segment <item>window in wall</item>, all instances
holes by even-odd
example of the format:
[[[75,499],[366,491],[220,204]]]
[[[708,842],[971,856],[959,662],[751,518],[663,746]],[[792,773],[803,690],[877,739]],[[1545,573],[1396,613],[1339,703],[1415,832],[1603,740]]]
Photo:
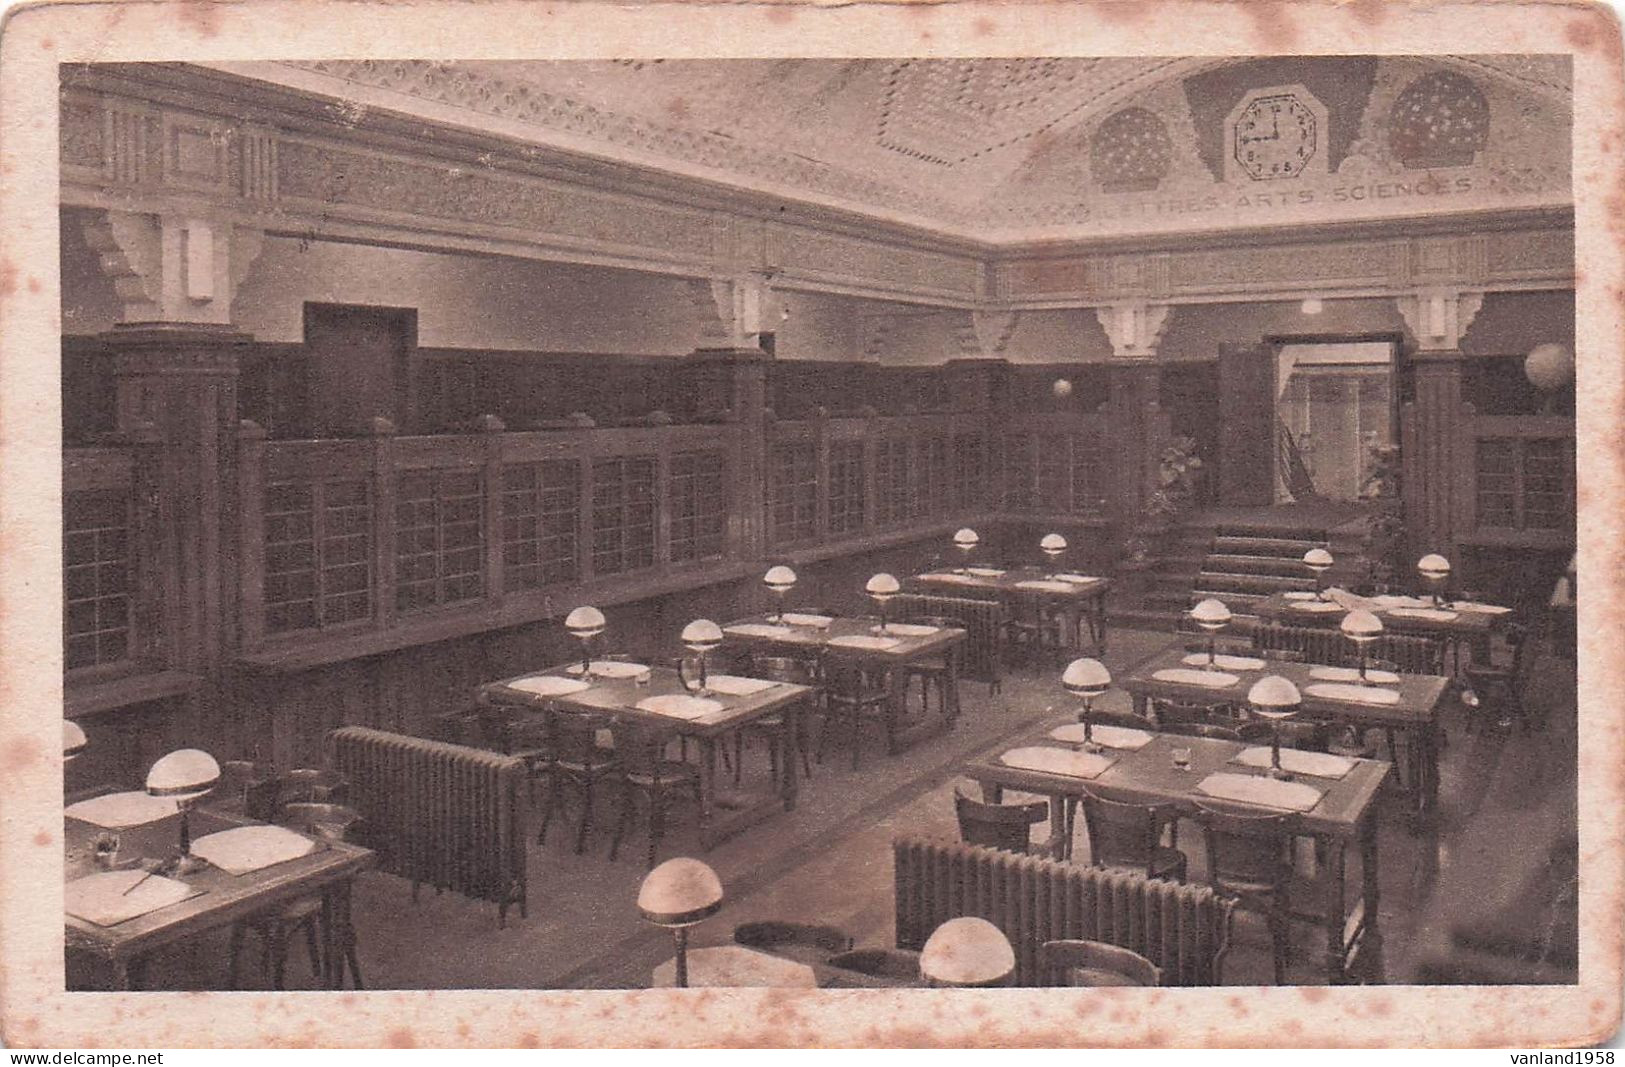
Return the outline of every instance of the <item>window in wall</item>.
[[[1033,434],[1005,434],[1003,473],[1004,507],[1014,510],[1028,510],[1035,506],[1035,492],[1036,472],[1033,454]]]
[[[326,481],[274,483],[266,487],[264,522],[264,603],[266,632],[273,634],[338,625],[368,618],[372,607],[372,507],[369,486],[363,478]]]
[[[64,498],[64,605],[65,665],[68,670],[124,661],[131,653],[130,567],[131,563],[129,496],[124,489],[69,491]]]
[[[983,489],[984,479],[982,436],[978,434],[958,434],[953,439],[954,487],[954,501],[960,507],[980,507],[984,500]]]
[[[536,588],[542,585],[575,581],[579,577],[577,533],[579,517],[579,464],[573,460],[546,460],[538,462],[508,464],[503,467],[503,521],[504,587],[510,591]]]
[[[1573,513],[1573,442],[1566,438],[1480,438],[1476,448],[1476,522],[1479,527],[1525,530],[1565,530]]]
[[[396,606],[403,614],[440,605],[476,599],[483,595],[484,557],[482,478],[478,470],[407,470],[396,477]]]
[[[784,545],[812,539],[817,535],[817,510],[818,480],[816,447],[810,442],[791,442],[775,445],[771,455],[771,487],[770,491],[772,536],[775,544]]]
[[[1103,459],[1099,445],[1099,438],[1093,434],[1070,435],[1072,464],[1071,469],[1071,485],[1072,511],[1079,513],[1095,514],[1103,510],[1105,501]]]
[[[653,567],[655,560],[655,496],[656,462],[653,456],[633,456],[594,460],[593,467],[593,565],[596,575],[618,574]]]
[[[674,452],[670,458],[668,488],[668,509],[670,516],[670,555],[673,562],[691,561],[721,556],[724,552],[727,514],[726,467],[723,453],[715,451]]]
[[[1036,437],[1036,495],[1033,505],[1038,511],[1066,513],[1072,510],[1071,490],[1072,434],[1044,434]]]
[[[914,476],[912,442],[904,438],[890,438],[877,442],[875,482],[877,523],[882,526],[894,526],[906,524],[915,514],[914,500],[917,488]]]
[[[922,516],[938,516],[947,512],[950,504],[951,481],[950,444],[948,437],[937,436],[924,440],[921,444],[923,463],[922,491],[917,502],[918,513]]]
[[[862,532],[865,520],[865,488],[864,445],[861,440],[832,443],[829,450],[829,534],[835,536]]]

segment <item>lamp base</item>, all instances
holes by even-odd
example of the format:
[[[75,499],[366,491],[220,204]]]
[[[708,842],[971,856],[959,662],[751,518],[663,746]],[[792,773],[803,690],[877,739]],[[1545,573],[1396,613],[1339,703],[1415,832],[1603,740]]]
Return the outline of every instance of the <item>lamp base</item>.
[[[1098,742],[1091,740],[1077,744],[1077,750],[1091,754],[1101,754],[1104,750],[1104,746]]]
[[[176,857],[168,866],[168,872],[171,876],[182,877],[202,871],[208,866],[207,862],[189,853]]]
[[[1292,781],[1295,777],[1293,773],[1282,768],[1271,767],[1268,772],[1268,777],[1282,781]]]

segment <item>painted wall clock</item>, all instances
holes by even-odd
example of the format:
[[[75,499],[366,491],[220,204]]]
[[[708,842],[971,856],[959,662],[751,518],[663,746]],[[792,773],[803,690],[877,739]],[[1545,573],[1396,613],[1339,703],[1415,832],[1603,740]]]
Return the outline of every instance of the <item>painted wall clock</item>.
[[[1300,85],[1251,90],[1228,118],[1226,128],[1228,140],[1227,177],[1231,180],[1269,181],[1298,178],[1309,173],[1326,173],[1326,150],[1327,120],[1326,109]]]

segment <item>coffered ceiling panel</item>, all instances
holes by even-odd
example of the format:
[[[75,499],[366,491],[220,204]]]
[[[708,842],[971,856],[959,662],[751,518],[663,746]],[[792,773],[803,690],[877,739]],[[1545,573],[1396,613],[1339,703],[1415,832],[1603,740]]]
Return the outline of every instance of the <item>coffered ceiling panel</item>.
[[[1110,58],[519,61],[501,62],[352,61],[234,65],[231,70],[357,102],[774,195],[834,206],[947,233],[1000,242],[1333,220],[1567,202],[1570,118],[1568,61],[1561,56],[1452,57]],[[1280,140],[1279,113],[1297,117],[1292,141]],[[1246,165],[1231,165],[1238,135],[1248,140]],[[1264,110],[1249,106],[1245,121],[1232,113],[1266,90]]]

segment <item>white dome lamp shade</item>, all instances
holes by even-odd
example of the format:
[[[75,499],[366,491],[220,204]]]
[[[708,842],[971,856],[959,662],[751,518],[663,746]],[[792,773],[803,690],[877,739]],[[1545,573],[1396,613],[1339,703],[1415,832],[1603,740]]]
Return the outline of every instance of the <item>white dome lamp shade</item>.
[[[777,565],[770,568],[763,577],[764,585],[778,597],[778,612],[775,622],[782,623],[785,603],[789,593],[798,580],[794,570],[785,565]]]
[[[1417,572],[1430,588],[1436,606],[1442,606],[1442,598],[1441,591],[1451,572],[1451,564],[1444,556],[1434,553],[1422,557],[1417,564]]]
[[[583,658],[581,672],[584,677],[591,671],[590,649],[592,640],[604,632],[607,627],[607,622],[601,610],[591,606],[581,606],[570,611],[565,620],[565,626],[568,632],[581,642]]]
[[[1316,598],[1322,600],[1326,598],[1323,584],[1324,576],[1334,563],[1334,558],[1326,548],[1316,547],[1309,550],[1304,554],[1302,561],[1306,568],[1310,570],[1316,581]]]
[[[1256,682],[1248,692],[1248,703],[1254,713],[1271,721],[1272,727],[1271,758],[1271,778],[1290,779],[1291,775],[1281,767],[1280,756],[1279,722],[1297,714],[1301,705],[1301,695],[1297,687],[1289,679],[1276,675],[1269,675]]]
[[[202,864],[190,854],[191,837],[188,814],[193,803],[213,789],[220,780],[221,768],[213,756],[199,749],[181,749],[163,756],[152,765],[146,777],[146,791],[150,796],[174,798],[181,815],[179,834],[179,856],[174,864],[174,873],[186,874],[197,870]]]
[[[63,756],[65,761],[73,759],[82,753],[88,746],[88,740],[82,728],[73,720],[63,719]]]
[[[1041,551],[1047,559],[1052,574],[1059,566],[1059,561],[1068,549],[1068,543],[1065,537],[1058,533],[1049,533],[1042,538],[1039,545]]]
[[[705,619],[698,619],[687,624],[681,633],[680,639],[684,646],[697,656],[699,667],[698,685],[694,695],[703,696],[707,694],[707,659],[709,654],[721,645],[724,639],[723,631],[715,622]]]
[[[686,987],[688,983],[686,952],[688,928],[719,912],[724,899],[723,886],[712,867],[696,859],[680,857],[668,860],[651,870],[641,884],[636,904],[646,922],[673,930],[676,944],[675,980],[677,987]]]
[[[964,565],[968,566],[974,553],[979,546],[980,538],[977,532],[973,529],[967,527],[957,530],[953,536],[953,544],[960,553]],[[964,572],[963,566],[960,573]]]
[[[880,614],[880,624],[877,631],[883,634],[887,632],[887,604],[900,590],[899,582],[892,574],[882,572],[874,575],[866,582],[865,591],[877,604]]]
[[[1109,671],[1100,661],[1090,658],[1080,658],[1072,661],[1064,670],[1061,679],[1062,686],[1067,692],[1080,698],[1084,704],[1078,720],[1084,725],[1083,751],[1100,752],[1101,746],[1092,739],[1092,701],[1108,691],[1112,681]]]
[[[1575,380],[1575,358],[1571,349],[1566,345],[1555,343],[1543,343],[1534,347],[1525,358],[1524,371],[1527,379],[1543,393],[1543,413],[1551,415],[1557,398],[1556,394]]]
[[[1367,684],[1367,668],[1368,652],[1370,645],[1380,638],[1384,631],[1383,623],[1376,615],[1369,611],[1358,609],[1347,613],[1339,625],[1343,635],[1356,645],[1360,656],[1359,671],[1359,680],[1361,684]]]
[[[999,928],[984,919],[966,916],[949,920],[938,927],[927,940],[921,951],[920,962],[921,976],[934,986],[949,987],[986,987],[1006,984],[1015,969],[1015,956],[1009,940]]]
[[[1216,635],[1232,621],[1232,612],[1221,600],[1210,598],[1201,601],[1192,607],[1188,613],[1193,622],[1208,635],[1208,669],[1212,670],[1216,669]]]

